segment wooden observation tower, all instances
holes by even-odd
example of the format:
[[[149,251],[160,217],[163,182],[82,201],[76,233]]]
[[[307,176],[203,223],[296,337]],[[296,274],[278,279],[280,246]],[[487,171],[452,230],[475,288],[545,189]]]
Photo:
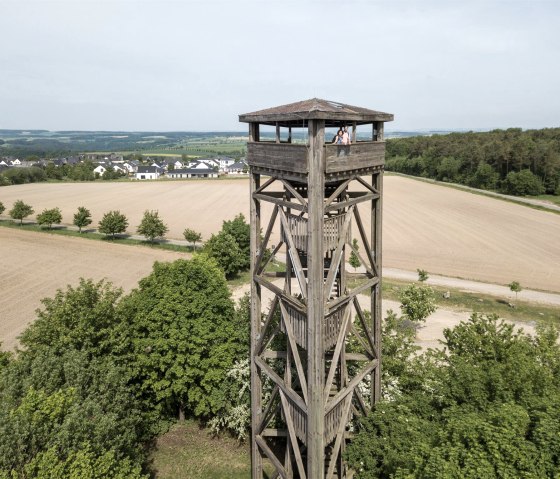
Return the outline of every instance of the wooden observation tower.
[[[381,279],[382,181],[385,155],[384,122],[394,120],[391,114],[319,99],[313,99],[241,115],[239,121],[249,123],[247,158],[250,169],[251,233],[251,387],[252,409],[252,478],[263,478],[263,460],[276,471],[271,477],[319,479],[352,477],[342,458],[346,444],[351,438],[351,421],[366,413],[380,396],[381,356]],[[326,129],[348,126],[351,145],[331,144],[331,132],[325,139]],[[352,251],[360,260],[364,274],[349,276],[346,265]],[[285,271],[271,272],[271,258],[285,253]],[[267,138],[260,125],[273,126]],[[364,308],[362,299],[364,293],[371,295]],[[360,125],[360,137],[355,133]]]

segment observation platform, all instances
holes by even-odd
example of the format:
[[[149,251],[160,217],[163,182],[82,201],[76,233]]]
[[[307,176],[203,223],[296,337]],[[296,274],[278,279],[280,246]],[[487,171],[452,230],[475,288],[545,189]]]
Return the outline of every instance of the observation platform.
[[[269,174],[285,178],[305,181],[309,171],[311,150],[319,150],[322,158],[322,169],[327,182],[352,176],[358,174],[367,174],[383,168],[385,155],[384,122],[393,120],[392,114],[315,98],[299,102],[240,115],[239,120],[250,124],[247,148],[247,161],[254,173]],[[332,144],[329,138],[325,139],[325,128],[340,128],[346,126],[351,141],[349,145]],[[305,143],[292,143],[292,129],[310,129],[308,137],[315,142],[312,146],[309,140]],[[276,126],[276,140],[260,141],[260,125]],[[357,140],[356,127],[371,124],[371,140]],[[288,129],[287,140],[281,140],[281,128]]]

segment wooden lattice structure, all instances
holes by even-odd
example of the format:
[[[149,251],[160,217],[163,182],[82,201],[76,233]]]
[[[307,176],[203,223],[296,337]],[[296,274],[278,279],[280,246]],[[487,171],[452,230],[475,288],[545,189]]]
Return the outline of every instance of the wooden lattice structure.
[[[382,181],[385,149],[383,124],[394,117],[390,114],[318,99],[314,99],[241,115],[240,121],[249,123],[249,139],[247,150],[251,187],[251,305],[252,478],[263,478],[263,459],[275,469],[274,478],[348,478],[352,476],[342,460],[343,451],[351,436],[351,422],[365,413],[380,396],[381,266],[381,223]],[[325,140],[325,128],[349,126],[351,145],[337,145]],[[352,250],[358,256],[365,271],[360,280],[347,281],[346,262]],[[268,273],[271,257],[284,252],[286,259],[286,272]],[[360,141],[356,134],[357,125],[371,125],[368,140]],[[362,311],[357,294],[370,293],[369,314]],[[260,125],[274,125],[276,134],[262,141]],[[292,141],[292,128],[307,132],[305,140]],[[265,291],[273,298],[269,305],[262,302]],[[352,238],[357,238],[363,247],[354,249]],[[281,128],[287,129],[287,137],[282,141]],[[365,213],[369,218],[369,227],[362,219]]]

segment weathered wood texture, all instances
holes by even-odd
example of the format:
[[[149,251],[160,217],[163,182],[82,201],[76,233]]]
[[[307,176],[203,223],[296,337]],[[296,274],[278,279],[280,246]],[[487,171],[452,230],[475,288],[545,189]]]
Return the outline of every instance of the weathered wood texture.
[[[307,145],[279,143],[248,142],[247,161],[250,166],[259,167],[275,170],[286,171],[304,174],[309,172]],[[349,145],[324,145],[324,152],[325,160],[322,171],[327,174],[332,173],[370,168],[384,165],[385,142],[373,142],[360,142]]]

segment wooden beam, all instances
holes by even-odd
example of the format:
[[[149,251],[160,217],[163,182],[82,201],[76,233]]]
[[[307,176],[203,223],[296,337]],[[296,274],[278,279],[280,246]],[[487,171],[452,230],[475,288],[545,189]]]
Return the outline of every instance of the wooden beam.
[[[293,447],[294,453],[299,474],[301,479],[306,479],[305,469],[303,463],[301,453],[297,439],[293,422],[291,415],[289,404],[283,392],[284,391],[280,391],[280,397],[282,404],[286,423],[291,443]]]
[[[371,361],[364,367],[362,371],[355,376],[349,383],[347,387],[343,390],[338,392],[326,405],[325,410],[325,414],[327,414],[342,400],[348,395],[353,393],[353,391],[358,384],[362,381],[364,377],[368,374],[375,368],[377,364],[377,359]]]
[[[280,180],[286,189],[287,190],[292,194],[292,196],[296,198],[304,208],[306,211],[307,207],[307,202],[286,180],[282,179]]]
[[[303,205],[293,202],[287,201],[283,199],[274,197],[271,193],[267,194],[258,193],[254,193],[253,198],[271,203],[288,208],[290,208],[304,212],[305,208]]]
[[[280,306],[284,323],[290,346],[295,362],[300,384],[301,385],[305,403],[308,404],[308,399],[307,382],[305,377],[305,373],[299,354],[296,341],[294,335],[291,322],[290,323],[289,315],[282,301],[280,301]]]
[[[261,277],[257,277],[254,278],[256,282],[265,287],[271,291],[285,301],[289,303],[300,311],[304,314],[307,314],[306,306],[302,303],[297,300],[297,298],[287,294],[281,289],[272,283]]]
[[[325,386],[324,391],[324,399],[325,403],[327,402],[333,382],[335,373],[337,368],[336,365],[338,361],[347,336],[349,320],[351,315],[351,308],[347,305],[345,312],[343,320],[339,332],[333,355],[331,364]]]
[[[280,126],[278,122],[276,122],[276,130],[275,141],[276,143],[280,143]]]
[[[253,195],[254,191],[260,187],[260,175],[251,173],[250,176],[250,219],[251,229],[250,236],[251,256],[250,267],[252,280],[251,285],[251,404],[252,430],[251,465],[253,479],[261,479],[263,475],[262,457],[256,446],[255,439],[258,433],[257,428],[261,420],[262,408],[262,384],[255,360],[257,352],[257,346],[261,333],[261,287],[255,279],[257,252],[259,247],[260,235],[260,218],[261,214],[260,203]],[[258,135],[258,124],[250,123],[250,135]]]
[[[289,479],[283,466],[279,460],[266,443],[266,442],[259,434],[255,439],[256,443],[259,447],[265,454],[273,464],[277,471],[283,479]]]
[[[288,250],[292,264],[293,262],[295,274],[299,284],[301,293],[306,300],[308,296],[308,283],[305,277],[297,249],[296,249],[291,230],[290,230],[286,216],[283,210],[279,209],[280,218],[284,232],[284,236],[288,244]]]
[[[345,220],[341,231],[336,249],[332,257],[331,262],[324,289],[324,297],[328,298],[333,287],[336,277],[336,273],[340,265],[343,249],[351,222],[354,206],[352,206],[346,214]],[[345,268],[345,265],[341,266]]]
[[[379,198],[372,202],[371,232],[374,250],[375,260],[375,264],[379,278],[379,282],[372,289],[371,293],[372,331],[375,344],[375,349],[378,353],[378,358],[379,364],[373,373],[372,382],[372,404],[378,402],[381,398],[381,376],[382,360],[381,353],[381,324],[383,312],[382,307],[382,280],[381,276],[382,268],[382,203],[383,181],[383,170],[372,177],[372,183],[380,194]]]
[[[378,195],[371,193],[367,193],[363,192],[358,194],[353,198],[344,201],[339,203],[334,203],[326,207],[325,210],[327,212],[338,210],[352,206],[352,205],[371,200],[377,198]]]
[[[258,256],[256,260],[256,274],[261,274],[264,268],[261,264],[264,253],[267,248],[268,243],[272,230],[274,226],[278,211],[277,205],[273,210],[272,214],[269,221],[265,234],[261,243],[261,247],[258,251]]]
[[[344,437],[344,433],[348,420],[350,409],[352,402],[352,398],[350,395],[346,400],[340,420],[340,423],[337,432],[335,443],[332,451],[329,465],[327,473],[326,479],[334,479],[334,470],[337,463],[339,454],[341,447],[342,441]]]
[[[258,336],[256,338],[256,342],[254,350],[254,355],[261,355],[265,345],[265,340],[267,337],[267,333],[269,329],[272,320],[274,316],[275,310],[278,304],[278,298],[279,297],[275,296],[270,307],[268,314],[264,324],[260,329]],[[260,317],[260,310],[259,315]]]
[[[345,181],[344,181],[327,200],[325,204],[325,206],[329,206],[347,187],[348,187],[349,183],[353,180],[349,179]]]

